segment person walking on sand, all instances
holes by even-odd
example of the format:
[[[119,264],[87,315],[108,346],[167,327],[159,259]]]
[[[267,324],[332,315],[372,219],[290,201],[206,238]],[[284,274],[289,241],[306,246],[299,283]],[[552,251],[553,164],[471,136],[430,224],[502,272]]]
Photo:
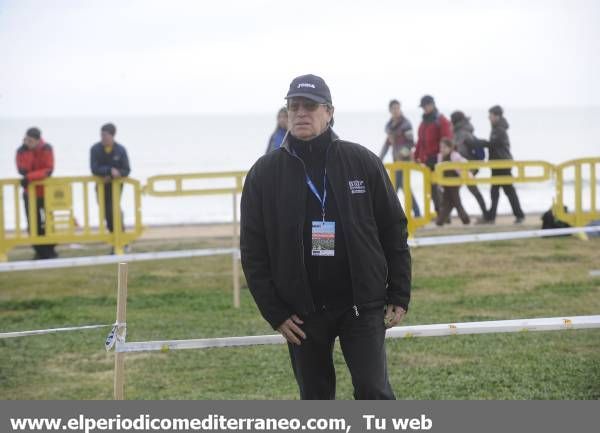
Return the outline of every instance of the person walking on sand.
[[[489,109],[489,118],[491,125],[490,141],[482,140],[476,140],[475,145],[481,147],[487,147],[489,150],[489,160],[514,160],[510,150],[510,141],[507,131],[509,127],[508,122],[504,116],[504,112],[501,106],[495,105]],[[499,200],[499,190],[502,188],[510,203],[515,219],[515,224],[521,224],[525,217],[515,188],[512,183],[503,185],[492,185],[491,190],[491,207],[486,218],[481,222],[494,224]],[[491,169],[492,176],[512,176],[511,169]]]
[[[415,160],[425,165],[433,172],[438,160],[438,155],[440,151],[440,142],[442,138],[452,138],[452,128],[450,123],[446,117],[438,111],[433,96],[426,95],[421,98],[420,106],[423,110],[423,118],[418,130],[418,138],[415,150]],[[431,183],[431,194],[434,205],[435,211],[439,213],[441,200],[441,193],[438,185]]]
[[[485,153],[482,147],[475,146],[476,139],[474,135],[474,128],[469,119],[462,111],[456,111],[451,114],[451,121],[453,128],[453,139],[456,149],[461,156],[468,160],[472,160],[476,161],[485,159]],[[475,198],[482,212],[482,218],[486,219],[489,217],[485,201],[477,185],[467,185],[468,189]],[[478,169],[471,170],[473,177],[478,173]]]
[[[437,217],[436,224],[441,227],[448,220],[453,209],[456,209],[461,220],[464,225],[467,225],[471,222],[469,216],[462,205],[459,192],[461,186],[443,186],[441,209]],[[457,150],[456,146],[451,139],[445,138],[441,139],[440,153],[438,156],[438,163],[447,161],[456,162],[467,162],[467,159],[462,156]],[[456,170],[446,170],[443,177],[457,177],[461,174]]]
[[[251,294],[265,320],[287,340],[290,360],[302,399],[334,399],[336,388],[333,348],[337,336],[350,373],[356,399],[395,399],[388,377],[385,344],[385,328],[397,325],[406,313],[410,299],[411,259],[407,241],[407,220],[394,188],[380,159],[363,146],[340,139],[332,129],[334,109],[329,88],[323,79],[314,75],[303,75],[292,80],[286,97],[289,111],[289,131],[281,147],[261,157],[247,173],[241,201],[241,261]]]
[[[414,144],[412,125],[410,121],[402,114],[400,102],[395,99],[389,103],[388,107],[391,117],[385,126],[386,139],[380,152],[379,156],[382,162],[391,147],[392,151],[392,157],[394,162],[402,161],[409,162],[413,160],[412,155],[412,151]],[[421,215],[417,200],[411,189],[412,203],[412,209],[415,217],[420,217]],[[404,188],[403,181],[403,170],[396,170],[396,190]]]

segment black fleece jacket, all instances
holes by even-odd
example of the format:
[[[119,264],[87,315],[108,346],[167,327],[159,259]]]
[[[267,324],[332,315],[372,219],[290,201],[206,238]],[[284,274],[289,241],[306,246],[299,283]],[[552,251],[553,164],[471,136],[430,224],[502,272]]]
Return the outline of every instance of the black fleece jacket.
[[[279,149],[266,154],[257,161],[247,174],[241,200],[241,234],[240,243],[242,264],[249,288],[263,316],[275,330],[293,314],[304,315],[317,310],[306,266],[306,249],[311,247],[305,244],[304,231],[306,220],[312,218],[307,212],[308,189],[303,161],[292,153],[288,136]],[[385,168],[377,156],[362,146],[339,139],[334,132],[330,131],[330,141],[325,162],[328,181],[338,212],[336,226],[343,227],[343,237],[350,273],[352,302],[357,316],[363,308],[395,304],[407,309],[410,300],[411,260],[407,240],[407,220]]]
[[[311,246],[312,240],[312,221],[322,221],[322,206],[311,190],[307,195],[306,204],[306,214],[303,230],[304,255],[309,283],[316,309],[326,309],[349,308],[353,306],[350,272],[343,229],[335,196],[329,180],[327,180],[327,191],[325,220],[335,222],[335,251],[334,256],[312,256]],[[323,184],[325,172],[325,164],[327,152],[331,142],[331,134],[328,128],[323,134],[309,141],[302,141],[290,136],[289,141],[292,149],[303,161],[306,171],[322,198],[324,193]]]
[[[489,141],[479,139],[475,139],[475,145],[477,146],[489,148],[489,160],[512,160],[513,158],[510,149],[510,142],[507,130],[509,129],[509,125],[506,119],[503,116],[496,124],[492,125]]]

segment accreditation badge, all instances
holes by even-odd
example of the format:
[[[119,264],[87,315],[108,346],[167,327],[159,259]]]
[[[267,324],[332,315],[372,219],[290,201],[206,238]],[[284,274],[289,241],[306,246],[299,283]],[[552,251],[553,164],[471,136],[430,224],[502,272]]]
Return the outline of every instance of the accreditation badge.
[[[335,252],[335,221],[312,221],[312,256],[334,256]]]

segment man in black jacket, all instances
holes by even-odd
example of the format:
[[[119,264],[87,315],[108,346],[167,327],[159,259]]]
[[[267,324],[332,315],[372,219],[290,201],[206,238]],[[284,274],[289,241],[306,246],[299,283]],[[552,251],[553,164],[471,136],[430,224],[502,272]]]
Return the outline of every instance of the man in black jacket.
[[[377,156],[360,145],[340,140],[332,130],[334,110],[329,89],[320,76],[304,75],[293,80],[287,95],[290,130],[280,148],[260,158],[247,175],[241,200],[241,258],[249,288],[264,318],[286,338],[293,370],[303,399],[335,399],[335,373],[332,356],[335,338],[339,337],[341,348],[352,377],[355,399],[395,399],[388,379],[384,340],[386,328],[398,324],[407,311],[410,297],[411,261],[407,241],[406,217],[384,167]]]
[[[509,125],[504,115],[503,109],[498,104],[489,109],[489,118],[491,125],[491,131],[489,141],[475,139],[475,146],[489,147],[489,160],[514,160],[510,150],[510,144],[509,137],[507,132]],[[515,224],[521,224],[525,217],[515,187],[511,184],[491,185],[491,207],[487,214],[481,222],[494,224],[499,200],[499,191],[501,187],[509,200],[515,219]],[[492,176],[512,176],[510,168],[506,169],[491,169]]]
[[[104,177],[104,198],[106,226],[111,233],[114,229],[113,212],[112,180],[129,176],[130,172],[130,166],[128,156],[125,147],[115,141],[116,127],[111,123],[101,126],[101,141],[93,145],[91,149],[90,163],[92,173],[96,176]],[[122,221],[122,211],[120,211]]]

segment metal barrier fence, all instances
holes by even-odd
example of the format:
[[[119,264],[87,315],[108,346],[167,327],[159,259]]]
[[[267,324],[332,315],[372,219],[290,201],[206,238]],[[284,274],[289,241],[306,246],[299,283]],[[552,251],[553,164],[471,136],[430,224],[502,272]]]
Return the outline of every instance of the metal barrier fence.
[[[431,187],[434,183],[440,186],[486,185],[504,185],[518,183],[536,183],[554,181],[556,193],[553,202],[553,211],[558,219],[576,227],[581,227],[595,220],[600,220],[600,211],[597,198],[597,170],[600,163],[600,158],[583,158],[556,165],[543,161],[515,161],[509,160],[450,162],[442,162],[436,165],[433,171],[422,165],[411,162],[397,162],[384,165],[395,186],[397,173],[401,173],[403,181],[404,208],[407,216],[409,235],[413,236],[417,229],[426,225],[434,220],[436,213],[431,208]],[[420,217],[413,216],[411,211],[414,198],[411,186],[411,176],[412,172],[423,177],[423,190],[422,195],[423,211]],[[573,170],[573,183],[575,191],[575,203],[570,212],[564,211],[567,205],[564,192],[567,181],[565,172]],[[590,191],[585,204],[583,198],[584,184],[589,181]],[[492,170],[503,170],[511,170],[511,175],[493,175]],[[445,174],[451,170],[457,172],[452,177]],[[584,168],[589,172],[589,176],[585,177]],[[477,175],[472,174],[477,169]]]
[[[212,195],[226,195],[231,194],[232,198],[232,212],[233,216],[232,227],[232,272],[233,304],[235,308],[240,308],[240,275],[239,254],[238,195],[242,193],[243,182],[246,175],[245,171],[236,171],[232,172],[198,173],[163,175],[148,177],[147,184],[144,188],[144,193],[152,196],[163,197],[191,196]],[[207,180],[205,179],[230,181],[231,185],[228,187],[214,188],[203,188],[190,186],[194,181]],[[161,188],[161,184],[171,188]]]
[[[142,232],[141,199],[141,187],[139,181],[129,178],[116,179],[111,182],[112,209],[105,209],[105,184],[103,178],[90,177],[54,177],[29,183],[26,191],[28,206],[27,213],[24,218],[21,206],[20,180],[16,179],[0,179],[0,261],[6,261],[8,250],[21,245],[43,245],[98,242],[111,244],[117,254],[122,254],[125,246],[140,236]],[[134,217],[133,227],[129,230],[124,230],[121,212],[121,195],[124,187],[133,188],[133,202],[129,207]],[[11,233],[6,229],[4,199],[7,189],[12,190],[14,202],[14,229]],[[89,198],[91,188],[95,190],[97,206],[98,226],[92,226],[91,221],[93,199]],[[74,206],[75,189],[81,188],[82,214],[77,215]],[[113,229],[111,232],[105,223],[106,211],[112,212]],[[25,231],[21,229],[22,221],[29,218],[29,230]],[[38,216],[38,198],[43,199],[43,212]],[[38,217],[42,219],[44,234],[38,233]],[[43,187],[43,197],[38,197],[39,186]]]
[[[241,171],[207,173],[169,174],[149,177],[143,189],[139,181],[129,178],[114,180],[112,186],[114,232],[109,232],[105,224],[104,194],[103,179],[94,177],[66,177],[50,178],[32,183],[28,186],[30,225],[31,231],[26,235],[21,231],[22,215],[19,196],[19,179],[0,179],[0,261],[6,261],[8,250],[20,245],[43,244],[62,244],[76,242],[105,242],[112,245],[117,254],[123,253],[123,247],[142,234],[141,194],[159,197],[218,195],[231,195],[233,208],[232,247],[237,248],[239,242],[238,225],[238,197],[241,192],[246,172]],[[434,171],[420,164],[412,162],[397,162],[385,165],[394,186],[397,176],[402,176],[404,207],[407,215],[409,236],[413,237],[417,229],[430,223],[437,216],[431,205],[431,185],[449,186],[548,182],[554,180],[556,193],[553,208],[557,218],[574,226],[580,227],[600,218],[597,196],[597,172],[600,158],[584,158],[555,165],[542,161],[470,161],[466,163],[446,162],[437,164]],[[130,185],[134,192],[133,212],[136,218],[132,230],[123,230],[118,203],[121,192],[121,185]],[[44,185],[45,215],[46,234],[40,235],[36,231],[37,218],[35,192],[38,185]],[[14,230],[11,234],[6,230],[4,198],[6,188],[12,189],[14,198]],[[83,224],[82,228],[76,227],[73,202],[75,184],[81,184],[83,189]],[[414,202],[411,175],[422,176],[422,191],[418,196],[423,208],[422,216],[417,217],[410,213]],[[93,228],[90,224],[90,200],[88,196],[90,184],[97,189],[99,227]],[[566,175],[569,171],[573,171],[573,184],[575,191],[575,203],[569,212],[565,211],[565,185],[571,182]],[[509,169],[515,172],[511,175],[492,176],[480,171],[476,177],[470,174],[473,170],[487,170],[491,169]],[[221,181],[230,184],[224,187],[196,187],[197,183],[203,181]],[[448,177],[444,175],[450,170],[457,170],[458,176]],[[584,186],[589,182],[590,196],[584,196]],[[235,263],[234,273],[240,273]],[[232,259],[237,263],[237,254]]]
[[[598,180],[597,175],[600,164],[600,158],[586,158],[584,159],[571,160],[556,166],[556,199],[554,205],[553,210],[558,219],[567,223],[573,226],[583,226],[595,220],[600,220],[600,210],[597,206],[597,184]],[[574,169],[574,186],[575,200],[573,212],[569,213],[565,211],[565,202],[564,198],[565,182],[565,172]],[[586,167],[589,171],[589,179],[590,193],[588,198],[589,204],[587,208],[584,206],[583,199],[584,170]]]

